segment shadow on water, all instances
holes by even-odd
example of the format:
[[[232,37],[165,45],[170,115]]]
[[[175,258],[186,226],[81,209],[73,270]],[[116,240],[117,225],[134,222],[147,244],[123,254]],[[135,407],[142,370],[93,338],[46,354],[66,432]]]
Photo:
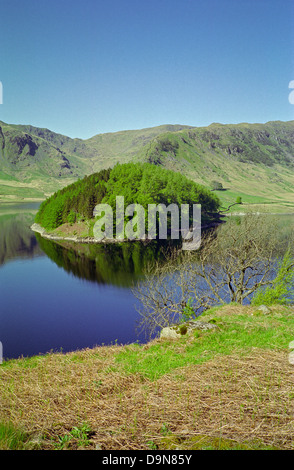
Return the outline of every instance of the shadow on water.
[[[161,243],[157,241],[153,241],[147,244],[139,241],[114,244],[76,244],[65,242],[55,242],[47,240],[36,234],[39,245],[46,255],[60,267],[78,277],[83,279],[101,284],[109,284],[124,287],[130,287],[137,280],[143,276],[144,268],[155,261],[164,261],[170,247],[165,243]]]

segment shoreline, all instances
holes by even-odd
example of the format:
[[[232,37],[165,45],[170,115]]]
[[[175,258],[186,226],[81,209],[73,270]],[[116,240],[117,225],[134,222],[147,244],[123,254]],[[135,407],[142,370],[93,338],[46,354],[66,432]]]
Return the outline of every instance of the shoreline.
[[[43,238],[48,239],[54,241],[68,241],[76,243],[93,244],[103,244],[129,242],[138,242],[138,241],[147,243],[153,241],[150,239],[126,239],[128,238],[120,239],[108,239],[104,238],[103,240],[98,240],[93,237],[80,237],[76,235],[68,236],[61,236],[53,234],[46,232],[46,229],[34,222],[30,227],[32,231],[40,234]]]
[[[20,198],[2,199],[0,196],[0,205],[14,205],[18,204],[35,203],[40,203],[40,204],[46,199],[42,198]]]

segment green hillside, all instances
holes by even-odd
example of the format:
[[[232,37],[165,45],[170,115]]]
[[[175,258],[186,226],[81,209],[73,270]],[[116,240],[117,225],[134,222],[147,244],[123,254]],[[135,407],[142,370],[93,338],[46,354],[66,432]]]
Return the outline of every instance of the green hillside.
[[[113,133],[99,134],[87,140],[73,139],[63,135],[55,133],[47,129],[39,128],[28,125],[11,125],[0,121],[0,201],[32,198],[43,199],[54,192],[83,177],[105,168],[113,167],[117,162],[123,163],[134,160],[137,153],[159,134],[169,131],[177,131],[190,126],[171,125],[161,126],[148,129],[125,131]]]
[[[221,183],[223,190],[217,192],[225,206],[234,202],[238,196],[242,198],[244,211],[246,204],[255,204],[273,210],[294,212],[294,121],[284,122],[276,121],[263,124],[249,124],[245,123],[230,125],[215,124],[205,127],[196,127],[176,125],[167,125],[138,130],[129,130],[113,133],[99,134],[87,140],[73,139],[51,131],[31,126],[11,125],[0,122],[0,200],[25,197],[43,198],[61,188],[82,177],[107,168],[112,168],[116,163],[137,162],[147,162],[182,173],[197,182],[211,188],[214,182]]]
[[[294,121],[285,123],[275,122],[264,124],[247,124],[229,125],[213,124],[205,128],[196,128],[175,133],[167,133],[155,139],[144,157],[147,161],[188,174],[194,180],[211,187],[213,181],[220,182],[225,191],[219,192],[222,199],[228,201],[239,195],[243,197],[243,201],[261,203],[274,202],[294,202],[293,184],[294,180]]]

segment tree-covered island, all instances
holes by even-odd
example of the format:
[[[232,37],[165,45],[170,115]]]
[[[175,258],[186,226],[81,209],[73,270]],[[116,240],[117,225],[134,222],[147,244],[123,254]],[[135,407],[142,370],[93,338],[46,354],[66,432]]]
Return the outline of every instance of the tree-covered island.
[[[93,228],[95,223],[94,210],[97,205],[102,204],[109,205],[114,215],[114,229],[116,224],[117,196],[123,198],[125,207],[132,204],[138,204],[147,210],[149,205],[157,205],[161,204],[167,206],[174,204],[179,206],[185,204],[190,206],[201,205],[201,211],[202,223],[206,223],[212,219],[217,212],[220,206],[219,198],[207,188],[196,183],[179,173],[148,163],[128,163],[115,165],[112,169],[106,169],[88,176],[56,192],[42,203],[34,221],[48,231],[68,235],[79,235],[83,237],[93,237]],[[130,216],[125,215],[124,220],[125,224],[130,220]]]

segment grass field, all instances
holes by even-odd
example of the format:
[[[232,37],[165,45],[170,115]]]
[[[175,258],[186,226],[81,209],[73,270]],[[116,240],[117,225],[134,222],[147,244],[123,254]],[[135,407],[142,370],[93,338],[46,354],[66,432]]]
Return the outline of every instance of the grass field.
[[[229,213],[236,212],[249,212],[272,213],[278,214],[281,213],[285,213],[294,214],[294,202],[293,195],[290,193],[286,196],[278,198],[274,193],[274,195],[269,192],[266,197],[258,195],[247,194],[243,192],[234,190],[227,190],[223,191],[214,191],[221,201],[221,211],[225,211]],[[236,204],[237,198],[241,198],[242,204]]]
[[[265,315],[254,308],[229,305],[208,310],[200,319],[215,323],[218,328],[207,331],[199,331],[175,341],[156,339],[144,345],[135,344],[103,346],[64,354],[57,352],[41,356],[4,361],[0,367],[1,382],[0,399],[0,449],[104,449],[109,450],[192,449],[243,449],[248,450],[271,449],[294,450],[294,395],[293,366],[288,362],[289,342],[294,339],[294,307],[271,306],[271,312]]]
[[[45,199],[51,194],[74,181],[74,179],[64,179],[60,178],[59,180],[47,178],[33,177],[29,180],[23,181],[14,179],[7,176],[0,172],[0,202],[16,202],[41,201]]]

